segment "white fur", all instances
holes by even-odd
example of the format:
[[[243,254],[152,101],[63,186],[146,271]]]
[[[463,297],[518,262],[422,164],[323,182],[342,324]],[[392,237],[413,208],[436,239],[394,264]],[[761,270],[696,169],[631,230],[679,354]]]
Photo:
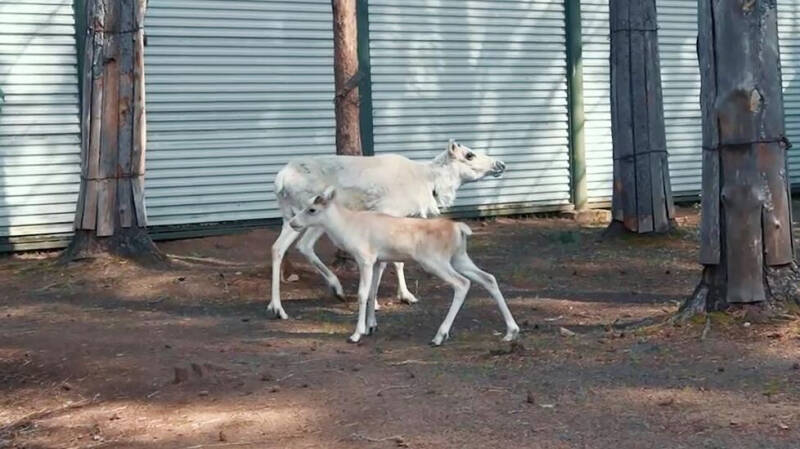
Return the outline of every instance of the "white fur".
[[[437,346],[447,339],[454,320],[468,292],[471,280],[483,285],[495,299],[504,318],[507,329],[504,341],[514,340],[519,333],[519,328],[510,312],[494,277],[476,266],[466,252],[467,238],[472,232],[466,224],[443,219],[431,220],[416,218],[399,218],[373,212],[361,211],[352,211],[340,206],[334,201],[335,189],[327,188],[323,193],[310,201],[310,205],[291,219],[289,224],[293,229],[301,230],[307,227],[322,227],[336,245],[354,256],[360,271],[358,320],[355,331],[348,341],[357,343],[363,335],[371,334],[377,327],[375,308],[379,276],[379,266],[381,261],[416,260],[427,271],[439,277],[454,288],[454,298],[446,317],[432,341]]]
[[[284,220],[281,232],[272,249],[272,293],[268,311],[283,319],[288,317],[281,304],[280,297],[281,265],[284,254],[301,233],[290,228],[287,221],[306,207],[309,200],[321,193],[327,185],[337,188],[337,201],[349,209],[375,211],[398,217],[411,216],[425,217],[439,215],[441,208],[452,206],[458,188],[464,183],[478,180],[488,175],[501,176],[506,166],[500,161],[476,152],[451,140],[446,150],[429,162],[416,162],[400,155],[388,154],[370,157],[348,156],[327,156],[309,157],[290,161],[275,177],[275,190]],[[343,298],[343,291],[337,276],[321,262],[314,252],[314,244],[324,232],[319,229],[306,230],[297,246],[299,250],[323,276],[334,294]],[[395,262],[398,275],[398,298],[410,303],[418,302],[406,286],[402,263]],[[384,262],[380,267],[380,274],[386,266]]]

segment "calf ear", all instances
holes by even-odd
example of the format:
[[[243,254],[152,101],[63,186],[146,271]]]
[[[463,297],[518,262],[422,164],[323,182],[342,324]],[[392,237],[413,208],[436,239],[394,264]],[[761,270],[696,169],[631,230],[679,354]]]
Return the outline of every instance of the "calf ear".
[[[328,186],[324,191],[322,195],[323,198],[326,203],[332,200],[335,196],[335,188],[332,186]]]

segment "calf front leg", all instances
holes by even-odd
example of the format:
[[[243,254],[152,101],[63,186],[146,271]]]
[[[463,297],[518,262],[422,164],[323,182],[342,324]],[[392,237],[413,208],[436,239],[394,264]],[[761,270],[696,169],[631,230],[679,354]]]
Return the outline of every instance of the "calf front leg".
[[[404,263],[400,262],[395,262],[394,264],[397,274],[398,283],[397,298],[400,300],[409,304],[414,304],[418,302],[418,299],[408,290],[404,274]]]
[[[367,305],[370,293],[375,262],[373,261],[363,262],[359,261],[359,267],[360,277],[358,293],[358,302],[359,306],[358,315],[358,319],[355,331],[348,340],[351,343],[357,343],[367,331],[366,319],[367,311]]]
[[[377,300],[377,296],[381,274],[385,268],[386,263],[382,262],[374,265],[373,270],[373,274],[369,296],[367,306],[367,334],[370,335],[377,331],[377,321],[375,312],[378,307]]]
[[[320,227],[309,227],[298,243],[297,248],[310,262],[314,267],[325,279],[331,292],[340,300],[344,301],[345,298],[341,284],[336,275],[319,259],[314,250],[314,245],[324,233],[324,229]]]

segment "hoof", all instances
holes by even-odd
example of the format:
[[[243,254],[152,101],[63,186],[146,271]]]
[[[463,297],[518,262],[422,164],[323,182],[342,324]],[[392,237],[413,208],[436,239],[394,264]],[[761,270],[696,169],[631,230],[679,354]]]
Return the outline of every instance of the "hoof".
[[[377,333],[377,329],[378,329],[377,325],[373,325],[375,326],[368,327],[367,331],[367,335],[371,335],[370,336]]]
[[[443,342],[449,339],[449,334],[437,334],[431,342],[430,345],[436,347],[441,346]]]
[[[514,328],[509,329],[503,339],[503,341],[508,341],[508,342],[517,340],[519,337],[520,331],[518,327],[514,327]]]
[[[359,343],[361,336],[360,334],[354,334],[349,337],[348,336],[347,342],[351,344],[355,344]]]
[[[267,308],[267,313],[273,317],[273,318],[285,320],[288,319],[288,316],[282,307],[277,307],[270,303]]]
[[[405,295],[398,295],[398,299],[402,302],[411,305],[418,303],[419,301],[413,294],[409,293]]]
[[[341,302],[346,302],[347,300],[345,296],[341,287],[342,286],[330,286],[329,289],[330,289],[330,293],[333,297]]]

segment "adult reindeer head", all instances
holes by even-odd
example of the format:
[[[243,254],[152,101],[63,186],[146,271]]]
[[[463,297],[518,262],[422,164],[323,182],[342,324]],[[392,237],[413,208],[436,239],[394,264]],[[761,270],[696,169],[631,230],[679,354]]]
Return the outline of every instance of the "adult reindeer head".
[[[499,160],[482,153],[475,151],[464,145],[458,143],[452,139],[448,142],[447,157],[447,163],[453,166],[454,170],[460,178],[462,182],[469,182],[478,180],[489,175],[496,177],[501,177],[506,168],[506,164]]]

